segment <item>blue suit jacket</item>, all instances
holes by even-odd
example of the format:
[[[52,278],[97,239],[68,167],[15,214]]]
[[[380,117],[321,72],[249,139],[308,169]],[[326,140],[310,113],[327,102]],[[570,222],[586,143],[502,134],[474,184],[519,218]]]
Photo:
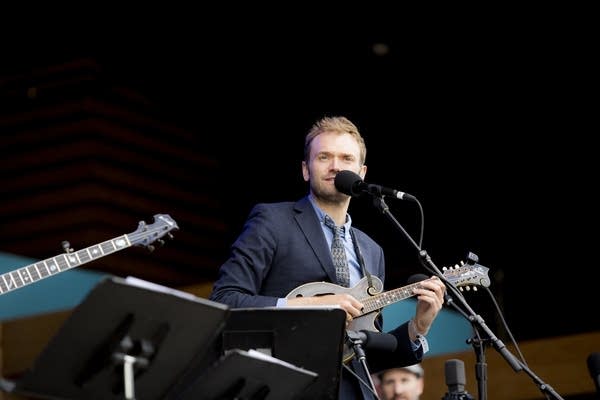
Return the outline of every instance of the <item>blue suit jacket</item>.
[[[210,297],[211,300],[223,303],[233,308],[242,308],[275,306],[278,299],[284,297],[295,288],[306,283],[326,281],[336,283],[336,277],[330,250],[322,230],[320,222],[309,200],[306,197],[295,203],[289,202],[256,205],[251,212],[242,232],[231,248],[231,256],[222,266]],[[367,351],[367,356],[370,372],[374,372],[391,367],[413,364],[420,360],[422,354],[413,351],[408,338],[407,323],[390,332],[398,339],[398,345],[394,353],[386,352]],[[385,275],[384,253],[381,247],[362,231],[352,228],[369,272],[383,280]],[[340,392],[340,399],[361,399],[360,391],[368,399],[368,394],[357,385],[357,380],[353,377],[343,374]],[[364,377],[363,368],[353,359],[354,370]]]

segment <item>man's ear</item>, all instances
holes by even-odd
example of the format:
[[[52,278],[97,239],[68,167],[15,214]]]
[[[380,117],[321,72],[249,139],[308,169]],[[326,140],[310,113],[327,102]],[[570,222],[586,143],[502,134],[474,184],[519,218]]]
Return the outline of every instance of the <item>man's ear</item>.
[[[360,168],[359,172],[359,176],[364,180],[364,179],[366,175],[367,170],[367,166],[366,165],[362,165]]]
[[[302,174],[305,181],[306,182],[308,182],[310,177],[310,174],[308,166],[305,161],[302,161]]]

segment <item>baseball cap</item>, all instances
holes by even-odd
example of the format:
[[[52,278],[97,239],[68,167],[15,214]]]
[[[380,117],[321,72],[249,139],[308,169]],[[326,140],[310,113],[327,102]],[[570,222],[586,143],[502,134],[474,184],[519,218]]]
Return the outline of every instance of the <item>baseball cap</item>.
[[[378,373],[379,377],[381,378],[383,374],[387,371],[398,369],[399,370],[405,370],[414,374],[419,378],[424,376],[424,370],[420,364],[416,364],[412,365],[400,367],[397,367],[391,368],[387,370],[384,370]]]
[[[406,366],[399,369],[403,369],[413,373],[419,377],[422,377],[424,374],[424,370],[420,364],[413,364],[415,365]]]

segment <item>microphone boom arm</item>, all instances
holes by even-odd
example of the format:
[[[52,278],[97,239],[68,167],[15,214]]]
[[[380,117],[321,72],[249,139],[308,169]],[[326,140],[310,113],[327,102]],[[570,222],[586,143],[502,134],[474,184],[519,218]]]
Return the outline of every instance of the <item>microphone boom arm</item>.
[[[471,322],[475,329],[480,328],[487,334],[494,348],[507,362],[515,372],[525,371],[538,386],[541,392],[552,396],[553,399],[560,400],[564,400],[552,387],[541,380],[529,367],[514,356],[500,339],[498,339],[480,315],[476,314],[461,294],[459,290],[445,278],[443,274],[433,262],[429,254],[417,244],[391,213],[382,195],[370,193],[373,195],[373,203],[404,235],[417,250],[422,264],[426,269],[442,280],[455,299],[459,301],[466,311],[462,311],[453,301],[452,305]],[[479,384],[479,400],[487,400],[487,392],[485,382],[487,375],[485,368],[485,363],[480,363],[476,373]],[[469,257],[472,262],[477,262],[477,256],[471,253]],[[480,352],[475,351],[479,360]]]

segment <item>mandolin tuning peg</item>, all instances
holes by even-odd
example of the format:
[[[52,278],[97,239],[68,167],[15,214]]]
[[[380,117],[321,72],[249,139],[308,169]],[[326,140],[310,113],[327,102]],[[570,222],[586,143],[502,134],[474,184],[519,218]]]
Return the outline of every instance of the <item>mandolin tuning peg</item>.
[[[479,258],[475,253],[469,252],[467,256],[467,262],[469,265],[473,265],[477,263],[479,260]]]

